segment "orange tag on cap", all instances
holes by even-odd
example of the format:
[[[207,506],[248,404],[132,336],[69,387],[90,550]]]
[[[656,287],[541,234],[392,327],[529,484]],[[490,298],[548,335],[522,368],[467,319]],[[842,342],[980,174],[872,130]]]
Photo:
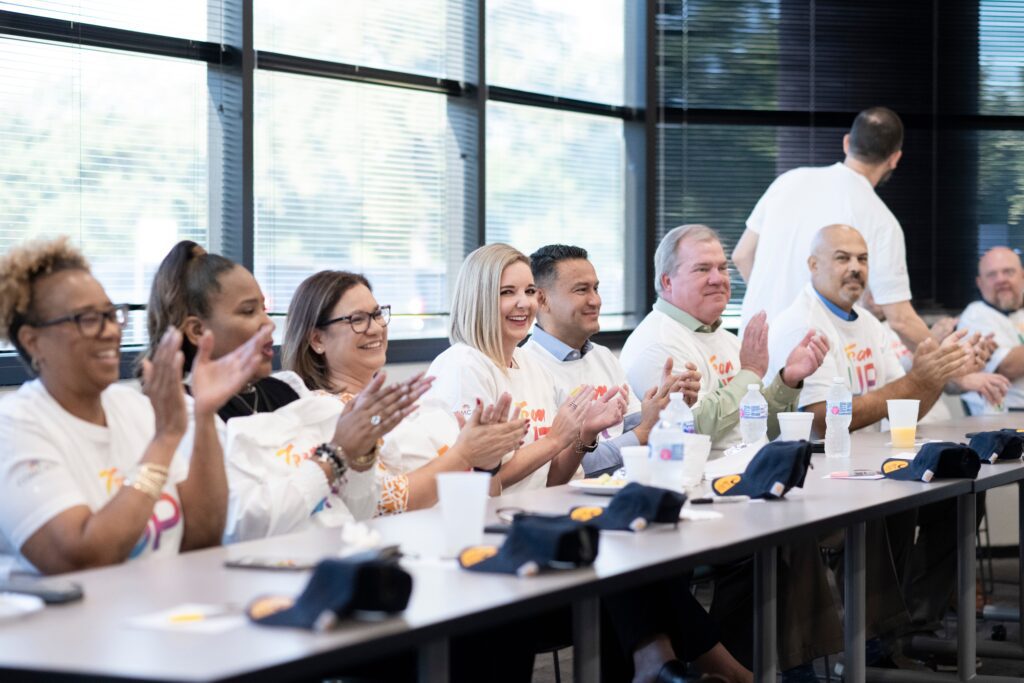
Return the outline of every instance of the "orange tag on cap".
[[[909,460],[890,460],[882,464],[882,470],[883,474],[888,474],[905,468],[909,466],[910,462]]]
[[[741,475],[737,474],[731,474],[715,479],[712,485],[717,494],[724,494],[730,490],[741,481]]]
[[[498,554],[498,546],[474,546],[464,549],[459,555],[458,559],[461,566],[465,568],[475,565]]]

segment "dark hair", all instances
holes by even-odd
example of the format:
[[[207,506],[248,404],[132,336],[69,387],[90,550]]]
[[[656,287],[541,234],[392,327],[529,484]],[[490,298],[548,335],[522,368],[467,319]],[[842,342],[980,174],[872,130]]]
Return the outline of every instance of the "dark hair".
[[[327,322],[331,312],[345,293],[353,287],[361,284],[372,290],[369,282],[363,275],[344,271],[321,271],[305,279],[294,292],[288,309],[286,330],[281,350],[282,367],[298,374],[309,388],[315,390],[334,391],[330,383],[330,373],[324,356],[313,352],[309,340],[309,332]]]
[[[558,244],[544,246],[535,251],[530,257],[530,264],[535,283],[550,283],[557,274],[557,264],[562,261],[571,260],[588,259],[588,252],[582,247]]]
[[[904,135],[903,125],[897,113],[887,107],[872,107],[859,113],[850,130],[849,150],[851,155],[863,162],[871,164],[879,164],[901,149]]]
[[[172,326],[180,329],[188,316],[208,317],[210,313],[210,294],[221,290],[219,277],[237,266],[234,262],[223,256],[207,253],[205,249],[193,241],[185,240],[175,245],[161,263],[154,277],[147,309],[147,329],[149,340],[146,357],[151,359],[155,353],[165,330]],[[186,336],[182,343],[186,373],[191,366],[197,350]]]

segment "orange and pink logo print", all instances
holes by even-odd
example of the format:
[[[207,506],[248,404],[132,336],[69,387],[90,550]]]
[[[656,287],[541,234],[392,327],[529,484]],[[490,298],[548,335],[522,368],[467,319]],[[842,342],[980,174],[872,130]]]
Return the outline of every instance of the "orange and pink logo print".
[[[735,366],[731,360],[719,361],[716,355],[712,355],[708,360],[708,364],[718,376],[718,389],[727,386],[734,379],[735,373]]]
[[[543,437],[550,431],[550,427],[541,425],[545,419],[546,412],[543,408],[537,409],[530,409],[526,401],[513,403],[513,407],[518,414],[520,419],[529,419],[531,422],[531,428],[533,432],[533,439],[537,440]]]
[[[180,504],[176,499],[165,491],[161,493],[160,499],[155,503],[151,516],[142,535],[130,553],[129,558],[134,558],[142,554],[150,545],[153,551],[159,550],[161,538],[163,533],[175,527],[181,520]],[[116,467],[100,470],[99,476],[108,494],[113,494],[123,485],[125,478]]]
[[[862,395],[874,389],[877,385],[877,371],[873,359],[873,355],[871,347],[861,348],[855,343],[850,343],[843,348],[850,365],[849,371],[852,393],[856,395]]]

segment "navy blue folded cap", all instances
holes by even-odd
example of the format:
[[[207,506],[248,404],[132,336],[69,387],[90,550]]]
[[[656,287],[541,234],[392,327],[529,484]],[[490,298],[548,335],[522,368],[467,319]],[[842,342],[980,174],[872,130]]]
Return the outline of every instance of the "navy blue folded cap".
[[[1001,461],[1019,460],[1024,450],[1024,436],[1015,429],[982,432],[975,434],[971,439],[969,444],[983,462],[990,463]]]
[[[712,480],[712,490],[718,495],[746,495],[752,498],[782,498],[792,487],[802,487],[811,461],[812,447],[808,441],[774,441],[763,446],[754,456],[743,473],[727,475]]]
[[[493,546],[476,546],[463,550],[458,559],[460,565],[466,570],[524,575],[533,575],[545,569],[567,569],[591,565],[598,555],[599,530],[593,526],[575,521],[564,515],[555,516],[520,514],[514,518],[505,541],[500,548]]]
[[[948,442],[931,442],[923,445],[913,459],[889,458],[882,463],[881,474],[894,479],[929,482],[933,479],[961,478],[976,479],[980,468],[980,457],[970,446]]]
[[[396,613],[406,609],[412,590],[412,577],[392,560],[336,558],[322,560],[314,569],[312,576],[300,595],[294,599],[282,596],[265,596],[255,599],[246,610],[252,620],[262,625],[293,627],[320,630],[330,628],[337,620],[358,612],[373,612]]]
[[[628,484],[614,496],[606,508],[595,506],[577,506],[570,511],[570,517],[575,520],[592,524],[603,530],[623,530],[640,531],[653,523],[667,523],[678,524],[680,511],[686,500],[686,494],[677,491],[633,483]]]

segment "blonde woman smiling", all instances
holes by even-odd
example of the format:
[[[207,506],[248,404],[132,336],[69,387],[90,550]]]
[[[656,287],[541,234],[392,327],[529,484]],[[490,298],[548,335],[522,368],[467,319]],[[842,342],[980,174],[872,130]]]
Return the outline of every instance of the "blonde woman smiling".
[[[427,372],[436,379],[427,397],[442,401],[451,410],[470,416],[478,400],[494,404],[503,393],[511,394],[515,414],[530,421],[523,447],[506,453],[496,474],[505,491],[521,488],[539,488],[567,483],[579,470],[583,455],[594,448],[599,432],[622,421],[627,402],[616,387],[596,401],[594,388],[588,384],[558,407],[555,388],[547,372],[517,346],[528,336],[538,307],[529,258],[512,247],[501,243],[484,246],[468,255],[457,276],[451,308],[450,347],[435,359]]]
[[[362,275],[341,271],[322,271],[304,280],[295,291],[288,312],[287,328],[282,348],[282,367],[296,373],[310,389],[339,397],[346,404],[369,384],[386,363],[390,306],[381,306],[373,295],[368,281]],[[526,432],[526,419],[508,420],[511,397],[503,393],[492,407],[478,403],[461,427],[453,413],[437,401],[422,400],[419,408],[384,438],[378,467],[382,482],[378,513],[387,514],[429,507],[437,503],[436,473],[474,468],[490,471],[499,465],[502,455],[518,446]],[[496,478],[492,485],[492,494],[501,493]]]

